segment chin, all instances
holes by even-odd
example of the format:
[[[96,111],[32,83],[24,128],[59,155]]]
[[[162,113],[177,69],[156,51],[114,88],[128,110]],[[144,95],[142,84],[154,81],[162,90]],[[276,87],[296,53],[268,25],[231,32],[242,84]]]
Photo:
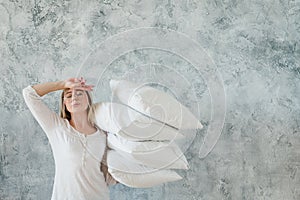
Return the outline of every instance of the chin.
[[[87,108],[81,107],[82,106],[74,108],[69,109],[70,114],[71,113],[82,112],[87,110]]]

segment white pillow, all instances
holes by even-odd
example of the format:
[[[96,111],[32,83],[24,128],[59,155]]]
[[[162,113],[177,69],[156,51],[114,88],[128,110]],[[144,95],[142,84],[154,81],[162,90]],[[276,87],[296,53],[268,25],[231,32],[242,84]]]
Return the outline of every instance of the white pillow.
[[[169,145],[170,141],[140,141],[136,142],[127,140],[122,137],[112,133],[108,133],[107,138],[107,146],[111,148],[112,149],[114,149],[122,151],[129,153],[138,153],[147,152],[164,147]]]
[[[203,127],[200,121],[190,112],[188,108],[183,105],[179,102],[173,97],[162,91],[149,86],[145,86],[136,84],[132,82],[124,80],[114,80],[110,80],[110,85],[113,95],[116,95],[121,102],[127,105],[148,116],[170,125],[179,129],[200,129]]]
[[[189,167],[188,163],[184,155],[180,149],[174,141],[169,143],[165,142],[164,144],[160,143],[155,144],[155,142],[148,141],[142,142],[132,142],[124,140],[121,142],[115,137],[110,133],[108,135],[108,147],[117,151],[121,155],[128,160],[131,160],[137,163],[145,165],[152,168],[161,169],[188,169]],[[132,151],[140,148],[141,151]]]
[[[129,107],[125,105],[117,103],[107,102],[101,102],[93,105],[95,113],[95,123],[102,129],[108,132],[114,133],[119,135],[128,140],[134,141],[155,140],[169,140],[180,139],[184,137],[178,130],[171,127],[165,124],[155,121],[150,118],[143,115]]]
[[[125,185],[130,187],[141,188],[152,187],[166,182],[175,181],[182,179],[182,177],[178,175],[175,171],[171,170],[159,170],[143,166],[138,164],[123,157],[114,150],[107,150],[107,158],[108,170],[112,177],[119,182]]]
[[[182,177],[180,176],[175,172],[171,170],[160,170],[156,172],[145,174],[137,174],[127,173],[115,170],[112,170],[108,169],[109,173],[114,177],[114,179],[123,184],[129,187],[138,188],[146,188],[153,187],[159,185],[163,183],[175,181],[182,179]]]

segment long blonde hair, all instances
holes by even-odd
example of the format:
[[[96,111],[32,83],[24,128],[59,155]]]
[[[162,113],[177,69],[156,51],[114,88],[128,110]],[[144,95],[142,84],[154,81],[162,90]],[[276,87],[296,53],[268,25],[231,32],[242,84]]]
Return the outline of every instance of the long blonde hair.
[[[89,91],[85,91],[87,95],[88,99],[88,106],[87,110],[88,114],[88,120],[91,124],[95,125],[95,115],[94,108],[92,100],[92,96],[90,92]],[[68,120],[69,122],[71,119],[71,114],[67,109],[65,104],[64,103],[64,96],[65,90],[63,90],[62,94],[61,92],[60,105],[60,117],[61,117]]]

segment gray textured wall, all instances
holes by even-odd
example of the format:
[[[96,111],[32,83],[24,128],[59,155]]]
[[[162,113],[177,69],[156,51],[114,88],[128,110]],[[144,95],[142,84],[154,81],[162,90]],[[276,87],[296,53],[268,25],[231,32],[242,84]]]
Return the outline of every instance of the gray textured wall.
[[[199,159],[198,155],[200,146],[210,121],[211,112],[209,91],[201,74],[192,66],[177,55],[156,49],[142,49],[120,55],[105,71],[97,87],[96,100],[108,100],[110,92],[106,81],[110,78],[127,77],[138,80],[164,80],[173,83],[173,87],[179,100],[191,108],[200,103],[200,111],[198,116],[206,127],[199,133],[186,153],[192,169],[185,171],[178,171],[185,179],[149,189],[133,189],[120,185],[111,187],[111,199],[201,199],[206,200],[231,199],[300,200],[300,194],[300,65],[300,23],[300,0],[294,0],[236,0],[128,1],[115,1],[111,0],[97,1],[44,1],[32,0],[16,1],[0,0],[0,9],[1,102],[0,155],[0,199],[50,199],[54,173],[54,162],[49,144],[45,135],[29,112],[22,98],[21,91],[27,85],[41,82],[58,80],[77,75],[79,68],[90,52],[106,39],[115,34],[138,27],[156,27],[174,30],[185,34],[204,48],[211,57],[218,69],[223,80],[226,94],[226,118],[222,134],[215,148],[205,159]],[[57,110],[58,93],[54,93],[44,98],[51,108]],[[188,89],[191,85],[196,89],[194,94]],[[177,78],[172,72],[179,72]]]

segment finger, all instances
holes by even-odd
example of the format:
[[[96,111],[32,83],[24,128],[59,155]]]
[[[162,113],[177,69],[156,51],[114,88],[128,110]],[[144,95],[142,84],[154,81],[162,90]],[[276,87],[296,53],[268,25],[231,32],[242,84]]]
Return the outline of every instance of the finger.
[[[93,87],[95,86],[91,85],[82,85],[84,86],[81,85],[79,86],[77,86],[73,89],[86,90],[93,90]]]
[[[91,89],[95,86],[89,85],[85,85],[81,87],[83,87],[83,88],[87,89]]]
[[[70,87],[71,89],[75,88],[75,89],[82,86],[80,82],[75,82],[77,83],[73,83]]]
[[[80,77],[80,82],[86,83],[84,82],[86,82],[84,78],[82,77]]]
[[[79,81],[81,85],[85,85],[85,80],[81,79],[79,80],[81,81]]]
[[[85,87],[89,90],[93,90],[94,85],[88,85]]]
[[[94,87],[94,85],[91,85],[81,84],[82,87]]]

